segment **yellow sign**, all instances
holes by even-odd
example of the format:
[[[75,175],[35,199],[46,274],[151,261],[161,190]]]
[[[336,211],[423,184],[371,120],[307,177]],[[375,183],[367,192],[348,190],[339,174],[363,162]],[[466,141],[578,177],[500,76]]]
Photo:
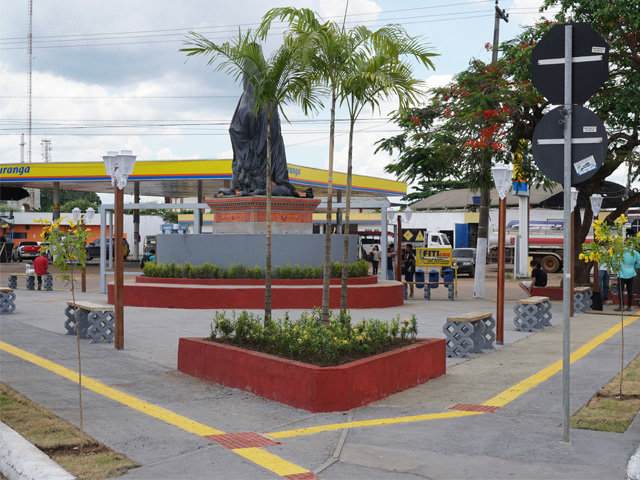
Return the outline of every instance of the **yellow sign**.
[[[452,265],[452,248],[416,248],[416,266],[435,267],[447,267]]]

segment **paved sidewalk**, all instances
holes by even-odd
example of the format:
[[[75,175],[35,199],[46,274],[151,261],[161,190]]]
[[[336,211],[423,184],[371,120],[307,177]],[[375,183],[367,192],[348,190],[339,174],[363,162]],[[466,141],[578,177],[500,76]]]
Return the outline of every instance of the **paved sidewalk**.
[[[562,355],[561,303],[554,303],[552,328],[532,335],[513,331],[512,303],[505,306],[505,347],[464,361],[449,359],[446,376],[349,412],[314,414],[263,399],[251,394],[191,378],[176,372],[177,338],[184,336],[207,336],[213,314],[212,310],[168,310],[127,307],[125,311],[125,350],[118,352],[111,345],[82,343],[83,375],[101,382],[100,392],[87,390],[83,393],[85,428],[88,434],[143,465],[120,478],[141,479],[280,478],[255,462],[257,452],[236,452],[105,396],[112,388],[222,432],[282,433],[280,444],[259,449],[281,458],[280,473],[297,466],[323,479],[502,478],[625,478],[626,463],[640,442],[640,426],[636,420],[624,435],[571,430],[571,444],[561,444],[561,375],[551,370],[540,384],[523,382],[518,388],[511,388],[558,361]],[[77,372],[74,337],[64,335],[64,306],[70,292],[32,292],[18,290],[16,314],[0,317],[0,341]],[[617,316],[578,314],[572,321],[572,351],[590,342],[590,351],[572,365],[571,409],[575,411],[618,371],[620,334],[612,331],[604,341],[590,341],[619,324]],[[65,378],[0,348],[1,381],[77,425],[77,385]],[[448,314],[480,310],[495,312],[495,303],[489,299],[448,301],[441,299],[408,301],[402,308],[353,311],[354,319],[375,317],[387,320],[398,314],[402,319],[416,313],[421,336],[442,337],[443,320]],[[481,404],[506,391],[507,403],[493,413],[412,421],[407,416],[442,413],[457,403]],[[640,353],[640,320],[625,327],[626,363]],[[351,424],[353,428],[331,427],[327,431],[295,430],[371,419],[375,425]],[[80,295],[81,299],[104,303],[105,296],[93,292]],[[516,286],[510,282],[507,300],[520,297]],[[392,417],[396,423],[382,424]],[[495,290],[488,284],[487,294]]]

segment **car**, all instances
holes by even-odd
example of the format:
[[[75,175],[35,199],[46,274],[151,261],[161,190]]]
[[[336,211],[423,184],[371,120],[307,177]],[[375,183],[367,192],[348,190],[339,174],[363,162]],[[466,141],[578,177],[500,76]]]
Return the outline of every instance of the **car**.
[[[457,270],[458,274],[468,274],[470,278],[474,278],[475,268],[476,248],[456,248],[452,250],[452,258],[456,259],[457,265]]]
[[[85,246],[86,254],[86,260],[89,261],[95,258],[100,258],[100,239],[98,238],[89,244]],[[123,237],[123,256],[126,261],[126,259],[130,250],[127,240]],[[106,249],[106,257],[108,260],[111,251],[113,251],[112,239],[107,238],[107,245],[112,247]]]
[[[40,246],[37,241],[22,241],[13,249],[12,256],[13,261],[17,262],[21,262],[26,259],[32,259],[36,258],[39,254]]]

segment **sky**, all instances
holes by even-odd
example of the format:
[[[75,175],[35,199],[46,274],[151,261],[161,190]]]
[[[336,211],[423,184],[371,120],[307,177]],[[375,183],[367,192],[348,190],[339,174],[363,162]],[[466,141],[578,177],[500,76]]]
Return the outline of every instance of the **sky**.
[[[33,0],[32,111],[31,160],[41,162],[41,139],[51,139],[53,161],[98,161],[109,150],[130,149],[141,160],[232,158],[228,127],[242,89],[232,78],[208,65],[203,57],[189,58],[179,51],[189,30],[198,32],[217,42],[224,42],[241,30],[254,27],[268,9],[291,3],[269,0],[239,0],[232,2],[193,0],[111,0],[107,2],[89,2],[85,0]],[[491,61],[484,45],[493,40],[494,0],[349,0],[308,1],[296,1],[294,6],[313,8],[321,17],[341,21],[347,8],[346,26],[362,24],[375,28],[388,23],[401,23],[410,34],[420,36],[439,56],[434,58],[435,70],[416,68],[416,76],[424,81],[425,88],[446,84],[474,58]],[[20,162],[20,134],[27,131],[29,57],[27,47],[29,2],[25,0],[3,0],[0,23],[0,163]],[[296,107],[285,108],[290,122],[282,125],[288,163],[326,169],[328,161],[329,109],[307,118]],[[375,142],[398,131],[387,119],[396,106],[393,101],[386,101],[377,112],[365,112],[357,123],[354,144],[354,173],[385,177],[384,167],[391,159],[386,153],[374,154]],[[541,0],[501,0],[499,5],[509,13],[509,23],[500,22],[500,41],[516,36],[522,26],[536,21]],[[339,120],[336,129],[335,170],[346,171],[348,123]],[[284,26],[276,23],[265,46],[266,54],[277,45]],[[337,111],[338,120],[348,118],[344,110]]]

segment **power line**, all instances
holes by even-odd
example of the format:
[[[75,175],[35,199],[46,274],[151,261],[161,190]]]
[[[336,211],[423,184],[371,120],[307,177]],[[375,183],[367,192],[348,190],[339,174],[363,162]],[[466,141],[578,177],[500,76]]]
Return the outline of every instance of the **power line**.
[[[182,43],[185,41],[177,38],[170,40],[154,40],[126,42],[91,43],[67,45],[39,45],[38,49],[64,48],[83,47],[108,46],[134,45],[168,43]],[[476,19],[483,17],[493,16],[493,13],[484,13],[472,14],[472,12],[466,12],[457,16],[452,16],[445,18],[431,20],[409,21],[403,21],[401,25],[416,24],[424,24],[438,22],[448,22],[452,21]],[[0,47],[0,50],[18,50],[24,47]],[[379,20],[375,23],[386,22],[393,20],[403,20],[403,18],[394,18],[396,19]],[[228,40],[228,36],[216,38],[209,38],[209,40]],[[534,13],[538,10],[533,10],[527,13]],[[346,22],[350,24],[357,22]],[[417,18],[415,17],[404,17],[407,18]]]
[[[107,35],[127,35],[145,33],[180,32],[217,29],[222,28],[233,27],[233,33],[240,27],[252,27],[260,25],[260,22],[248,23],[198,27],[188,27],[164,29],[139,30],[133,31],[109,32],[75,34],[36,36],[35,39],[52,39],[78,37],[98,36]],[[475,4],[489,3],[493,0],[476,0],[474,1],[442,4],[425,7],[418,7],[402,9],[395,9],[382,12],[366,12],[347,14],[347,17],[351,17],[373,15],[380,15],[403,12],[421,10],[428,10],[455,6]],[[24,37],[0,37],[0,42],[11,40],[18,40],[24,42]],[[342,19],[344,15],[337,15],[335,16],[329,16],[324,18],[325,20],[338,18]],[[278,21],[273,23],[277,25],[286,25],[286,23]]]

